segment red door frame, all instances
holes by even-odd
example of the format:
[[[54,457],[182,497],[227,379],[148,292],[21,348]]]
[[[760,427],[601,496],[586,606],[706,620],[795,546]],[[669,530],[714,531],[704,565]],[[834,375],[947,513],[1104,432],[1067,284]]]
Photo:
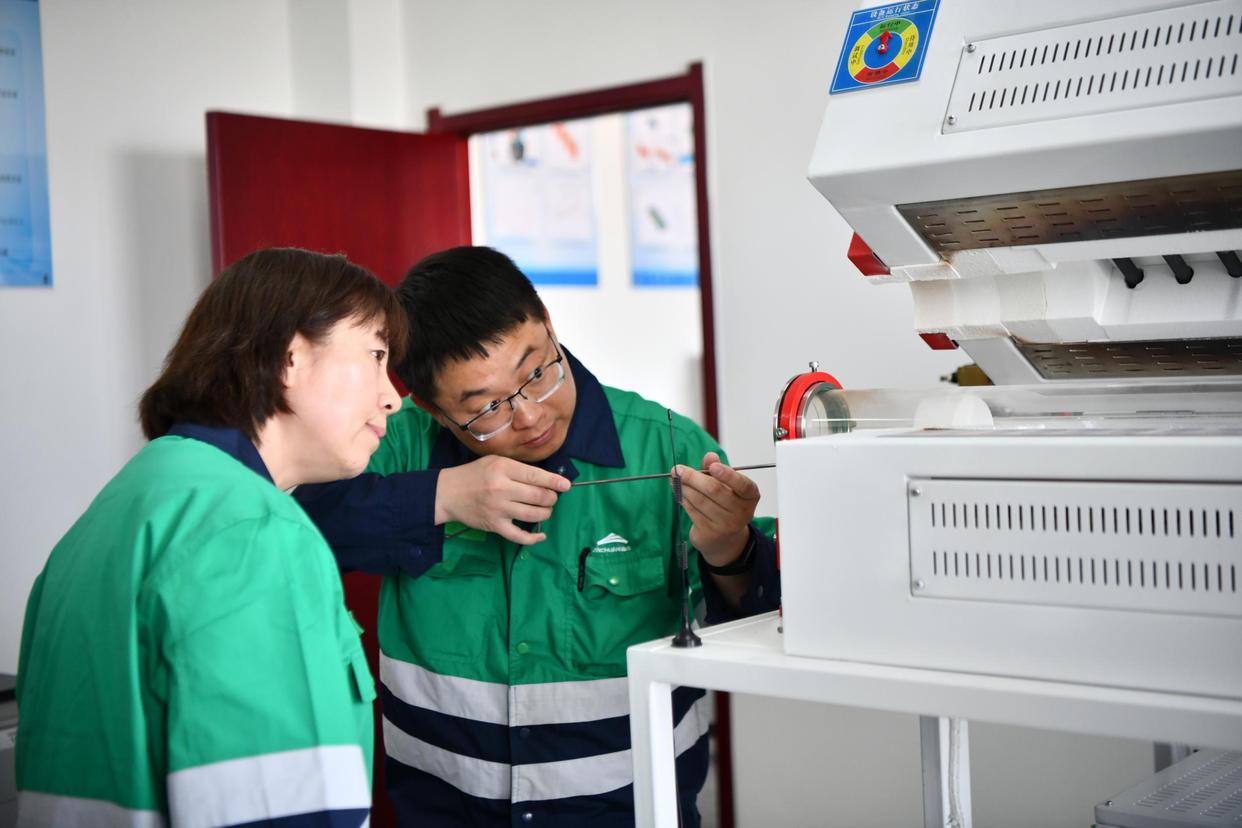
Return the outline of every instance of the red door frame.
[[[709,216],[704,91],[702,62],[693,62],[684,74],[626,85],[448,115],[437,107],[427,110],[428,133],[454,134],[467,138],[473,134],[574,119],[684,102],[691,103],[694,136],[700,304],[704,359],[703,380],[705,428],[714,437],[719,439],[711,255],[709,236]],[[729,693],[717,692],[715,696],[718,803],[720,828],[734,828],[734,808]]]

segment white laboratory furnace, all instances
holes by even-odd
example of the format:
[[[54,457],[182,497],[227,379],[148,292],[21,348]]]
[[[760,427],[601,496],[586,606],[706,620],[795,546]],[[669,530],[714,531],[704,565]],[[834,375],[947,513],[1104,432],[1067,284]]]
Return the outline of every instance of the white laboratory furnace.
[[[994,380],[995,387],[885,391],[841,390],[823,373],[794,382],[777,411],[777,456],[786,652],[797,655],[1242,699],[1242,263],[1242,2],[1053,2],[1035,4],[941,3],[919,81],[831,96],[812,161],[810,179],[857,232],[853,253],[870,281],[905,284],[913,292],[916,330],[932,347],[960,348]]]

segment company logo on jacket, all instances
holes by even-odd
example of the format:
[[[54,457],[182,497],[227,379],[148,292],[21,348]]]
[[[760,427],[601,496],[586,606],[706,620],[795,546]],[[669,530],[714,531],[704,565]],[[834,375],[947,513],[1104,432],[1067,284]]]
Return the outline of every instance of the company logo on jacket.
[[[593,553],[603,553],[626,552],[630,551],[629,541],[615,532],[611,532],[606,535],[595,542]]]

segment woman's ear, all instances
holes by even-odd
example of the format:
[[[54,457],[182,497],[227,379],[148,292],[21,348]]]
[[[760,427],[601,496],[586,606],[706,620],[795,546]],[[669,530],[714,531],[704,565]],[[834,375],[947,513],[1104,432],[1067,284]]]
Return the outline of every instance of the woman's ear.
[[[283,372],[283,383],[286,388],[294,388],[305,374],[310,361],[312,345],[302,334],[296,333],[292,339],[286,351]]]

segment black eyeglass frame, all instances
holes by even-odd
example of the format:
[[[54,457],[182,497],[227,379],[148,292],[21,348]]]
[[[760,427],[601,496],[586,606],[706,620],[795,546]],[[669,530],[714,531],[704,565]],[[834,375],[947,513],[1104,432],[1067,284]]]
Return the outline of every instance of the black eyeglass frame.
[[[545,324],[545,331],[557,355],[556,359],[533,370],[527,380],[514,392],[503,399],[495,400],[484,410],[463,424],[456,421],[436,403],[431,402],[449,422],[460,430],[468,433],[478,441],[484,442],[507,429],[512,423],[512,416],[506,425],[482,437],[472,431],[470,426],[483,417],[495,412],[504,404],[509,404],[512,415],[516,410],[512,401],[520,395],[524,400],[531,401],[523,392],[531,383],[542,378],[542,372],[564,363],[564,353],[560,348],[556,339]],[[561,376],[556,386],[542,399],[546,400],[564,384],[564,368],[560,367]],[[539,377],[534,375],[540,373]]]

